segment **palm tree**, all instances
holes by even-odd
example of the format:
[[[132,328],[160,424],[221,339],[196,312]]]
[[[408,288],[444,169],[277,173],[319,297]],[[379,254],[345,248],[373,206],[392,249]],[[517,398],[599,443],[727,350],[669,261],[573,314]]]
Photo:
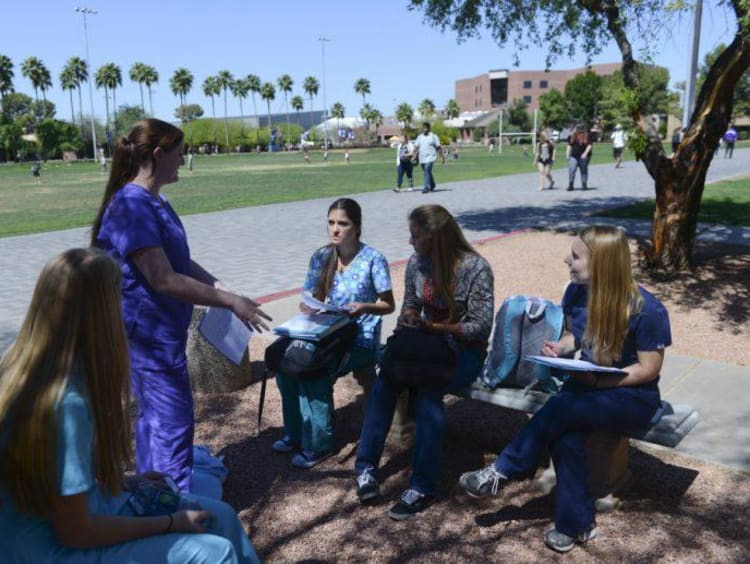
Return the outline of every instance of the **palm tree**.
[[[180,105],[182,108],[185,104],[185,98],[191,89],[192,88],[194,77],[187,68],[178,68],[174,73],[170,81],[170,87],[173,94],[178,96]]]
[[[287,136],[289,135],[290,127],[288,94],[292,92],[292,89],[294,82],[291,76],[287,74],[284,74],[277,79],[277,83],[280,91],[282,91],[284,95],[287,118]]]
[[[359,78],[354,85],[354,91],[362,96],[363,100],[363,107],[359,114],[366,122],[365,130],[367,137],[367,142],[369,142],[369,120],[368,116],[372,108],[366,103],[366,95],[371,94],[370,84],[369,80],[365,78]]]
[[[105,92],[106,114],[108,124],[109,122],[109,114],[108,91],[112,90],[114,115],[113,116],[113,125],[112,134],[116,134],[116,120],[117,116],[116,109],[116,88],[122,85],[122,77],[120,67],[114,63],[107,63],[98,69],[95,76],[96,88],[103,88]]]
[[[0,103],[3,101],[5,94],[9,93],[13,91],[13,79],[14,75],[12,59],[5,55],[0,55]]]
[[[455,99],[450,99],[446,104],[444,111],[445,115],[448,119],[452,119],[457,118],[460,114],[460,107]]]
[[[396,116],[398,120],[404,124],[404,130],[406,131],[411,125],[414,119],[414,111],[411,105],[405,102],[400,104],[396,109]]]
[[[340,127],[340,119],[343,119],[345,115],[345,108],[341,102],[337,102],[332,105],[331,110],[331,116],[337,119],[337,132]]]
[[[78,90],[79,106],[79,123],[81,130],[81,138],[83,139],[84,135],[83,130],[82,103],[82,84],[88,81],[88,66],[85,60],[79,57],[75,56],[69,59],[66,64],[63,72],[68,71],[75,82],[75,86]]]
[[[46,100],[45,91],[51,87],[51,76],[48,69],[44,65],[41,60],[36,57],[30,57],[23,61],[20,74],[30,80],[35,91],[35,98],[38,103],[38,92],[41,88],[45,102]]]
[[[248,74],[244,80],[247,87],[252,97],[254,110],[254,114],[257,119],[258,114],[255,95],[261,92],[261,81],[260,77],[254,74]],[[259,143],[259,132],[260,126],[256,130],[256,144]]]
[[[267,82],[262,85],[261,90],[261,96],[267,103],[268,118],[269,140],[269,146],[270,142],[272,128],[271,119],[271,108],[270,104],[275,98],[276,91],[274,86],[271,82]]]
[[[204,95],[210,97],[212,106],[213,126],[213,140],[216,144],[216,128],[215,105],[214,96],[219,95],[221,91],[221,88],[216,77],[212,76],[208,76],[202,84],[202,87]]]
[[[142,71],[142,82],[146,85],[148,93],[149,99],[150,110],[149,115],[153,115],[152,92],[152,85],[158,82],[159,78],[159,74],[157,70],[153,67],[147,64],[143,64]]]
[[[369,103],[365,103],[360,111],[360,115],[361,119],[365,120],[366,124],[363,136],[363,143],[369,144],[370,140],[369,131],[370,120],[372,113],[374,109]]]
[[[141,107],[144,115],[146,114],[145,110],[145,106],[143,92],[143,85],[145,81],[144,75],[145,71],[145,64],[140,62],[135,62],[131,67],[129,71],[129,77],[131,81],[138,83],[140,93]]]
[[[304,100],[300,95],[296,95],[292,97],[290,103],[292,108],[296,111],[297,115],[297,123],[301,126],[300,118],[299,116],[299,112],[304,109]]]
[[[223,91],[224,105],[225,146],[228,153],[229,149],[228,119],[227,104],[227,91],[231,89],[234,82],[234,78],[230,72],[226,70],[221,70],[216,77],[218,88]]]
[[[304,79],[303,90],[309,95],[310,99],[310,128],[312,129],[314,124],[313,111],[313,99],[315,95],[317,95],[319,88],[319,83],[317,79],[313,76],[309,76]]]
[[[78,85],[75,76],[70,68],[68,66],[64,67],[59,76],[59,80],[61,84],[62,89],[69,91],[70,98],[71,118],[72,123],[75,125],[75,117],[73,101],[73,91]]]
[[[249,92],[247,81],[240,79],[235,79],[230,86],[232,93],[239,101],[240,107],[241,129],[242,138],[244,136],[244,122],[243,101],[247,96]]]
[[[384,118],[381,112],[377,109],[373,108],[370,113],[368,117],[370,122],[375,125],[375,132],[376,140],[378,137],[378,128],[383,124]]]
[[[420,116],[426,121],[430,121],[435,112],[435,104],[431,99],[425,98],[419,103],[418,109]]]

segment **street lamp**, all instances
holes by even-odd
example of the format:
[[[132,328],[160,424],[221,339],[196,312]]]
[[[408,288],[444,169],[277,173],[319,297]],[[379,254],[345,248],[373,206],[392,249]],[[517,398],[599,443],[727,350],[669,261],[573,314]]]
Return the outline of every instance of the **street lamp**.
[[[97,144],[94,119],[93,92],[92,83],[94,78],[93,73],[93,69],[90,64],[88,40],[87,29],[87,14],[97,14],[97,11],[86,7],[75,7],[75,12],[83,14],[83,21],[86,52],[86,61],[89,73],[88,81],[90,104],[90,123],[92,135],[92,146],[93,150],[92,154],[95,161],[96,160],[97,152]]]
[[[327,113],[326,90],[325,60],[325,43],[331,40],[323,36],[319,36],[318,40],[321,42],[322,52],[323,73],[322,77],[324,113],[324,119],[323,123],[324,127],[324,146],[325,150],[328,150],[327,125]]]

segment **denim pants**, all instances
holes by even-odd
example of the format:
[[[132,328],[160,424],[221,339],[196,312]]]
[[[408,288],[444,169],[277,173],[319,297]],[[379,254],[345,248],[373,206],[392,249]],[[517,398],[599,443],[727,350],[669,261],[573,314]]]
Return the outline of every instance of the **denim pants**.
[[[403,178],[405,174],[408,181],[408,187],[413,187],[413,164],[408,160],[406,161],[400,161],[397,167],[397,187],[402,188]]]
[[[432,171],[433,170],[434,162],[429,162],[420,164],[424,174],[424,190],[434,190],[436,186],[434,178]]]
[[[568,164],[569,184],[570,188],[574,185],[576,172],[576,168],[580,168],[580,173],[582,188],[587,189],[588,173],[588,158],[580,158],[570,157]]]
[[[433,495],[437,494],[437,480],[441,462],[443,434],[445,423],[443,396],[447,393],[467,387],[478,377],[484,360],[485,353],[477,349],[461,347],[455,372],[449,384],[441,390],[414,389],[412,398],[414,403],[416,430],[410,486],[422,494]],[[368,401],[355,467],[357,474],[369,469],[377,477],[377,470],[394,414],[398,397],[406,387],[386,380],[378,375]]]
[[[340,370],[333,369],[330,377],[311,379],[302,379],[281,373],[276,373],[276,380],[282,399],[282,409],[285,433],[294,444],[301,444],[303,448],[315,452],[323,452],[331,450],[333,445],[333,426],[332,422],[333,400],[333,383],[337,377],[368,366],[373,366],[376,362],[376,351],[354,345],[350,350],[350,359]]]
[[[624,434],[647,425],[659,406],[660,400],[658,389],[647,389],[635,387],[624,387],[595,390],[572,381],[565,384],[562,390],[545,404],[522,429],[509,445],[503,449],[495,463],[496,469],[510,479],[529,477],[536,470],[541,453],[548,447],[555,468],[557,481],[555,492],[555,528],[565,535],[574,536],[587,530],[594,524],[594,504],[589,491],[585,444],[592,431],[601,431]]]

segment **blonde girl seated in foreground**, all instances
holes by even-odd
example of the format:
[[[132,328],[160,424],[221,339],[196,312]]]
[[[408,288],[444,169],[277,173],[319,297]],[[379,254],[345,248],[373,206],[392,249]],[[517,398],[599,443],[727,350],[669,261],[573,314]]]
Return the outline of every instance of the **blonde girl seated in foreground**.
[[[129,503],[129,484],[148,482],[161,485],[161,474],[151,473],[126,481],[123,472],[131,457],[129,374],[127,345],[120,301],[120,268],[104,252],[92,249],[72,249],[56,257],[45,266],[37,282],[29,309],[17,339],[0,361],[0,552],[4,562],[160,562],[251,563],[259,560],[233,509],[225,503],[196,496],[186,496],[201,508],[155,516],[136,516]]]

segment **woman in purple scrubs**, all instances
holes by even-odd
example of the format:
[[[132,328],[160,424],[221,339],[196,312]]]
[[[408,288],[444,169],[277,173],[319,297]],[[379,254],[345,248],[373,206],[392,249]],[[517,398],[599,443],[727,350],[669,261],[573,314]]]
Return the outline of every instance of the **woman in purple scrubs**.
[[[216,278],[191,259],[185,230],[178,216],[160,191],[163,186],[177,181],[183,150],[183,132],[172,125],[156,119],[147,119],[136,124],[130,133],[119,140],[113,155],[111,173],[92,232],[92,245],[102,248],[119,263],[122,271],[122,298],[124,318],[129,341],[133,392],[138,404],[136,424],[136,461],[138,473],[155,470],[171,475],[183,491],[190,491],[192,466],[194,421],[192,397],[186,357],[187,330],[194,304],[229,308],[239,318],[257,330],[268,329],[263,319],[270,319],[254,301],[225,290]]]

